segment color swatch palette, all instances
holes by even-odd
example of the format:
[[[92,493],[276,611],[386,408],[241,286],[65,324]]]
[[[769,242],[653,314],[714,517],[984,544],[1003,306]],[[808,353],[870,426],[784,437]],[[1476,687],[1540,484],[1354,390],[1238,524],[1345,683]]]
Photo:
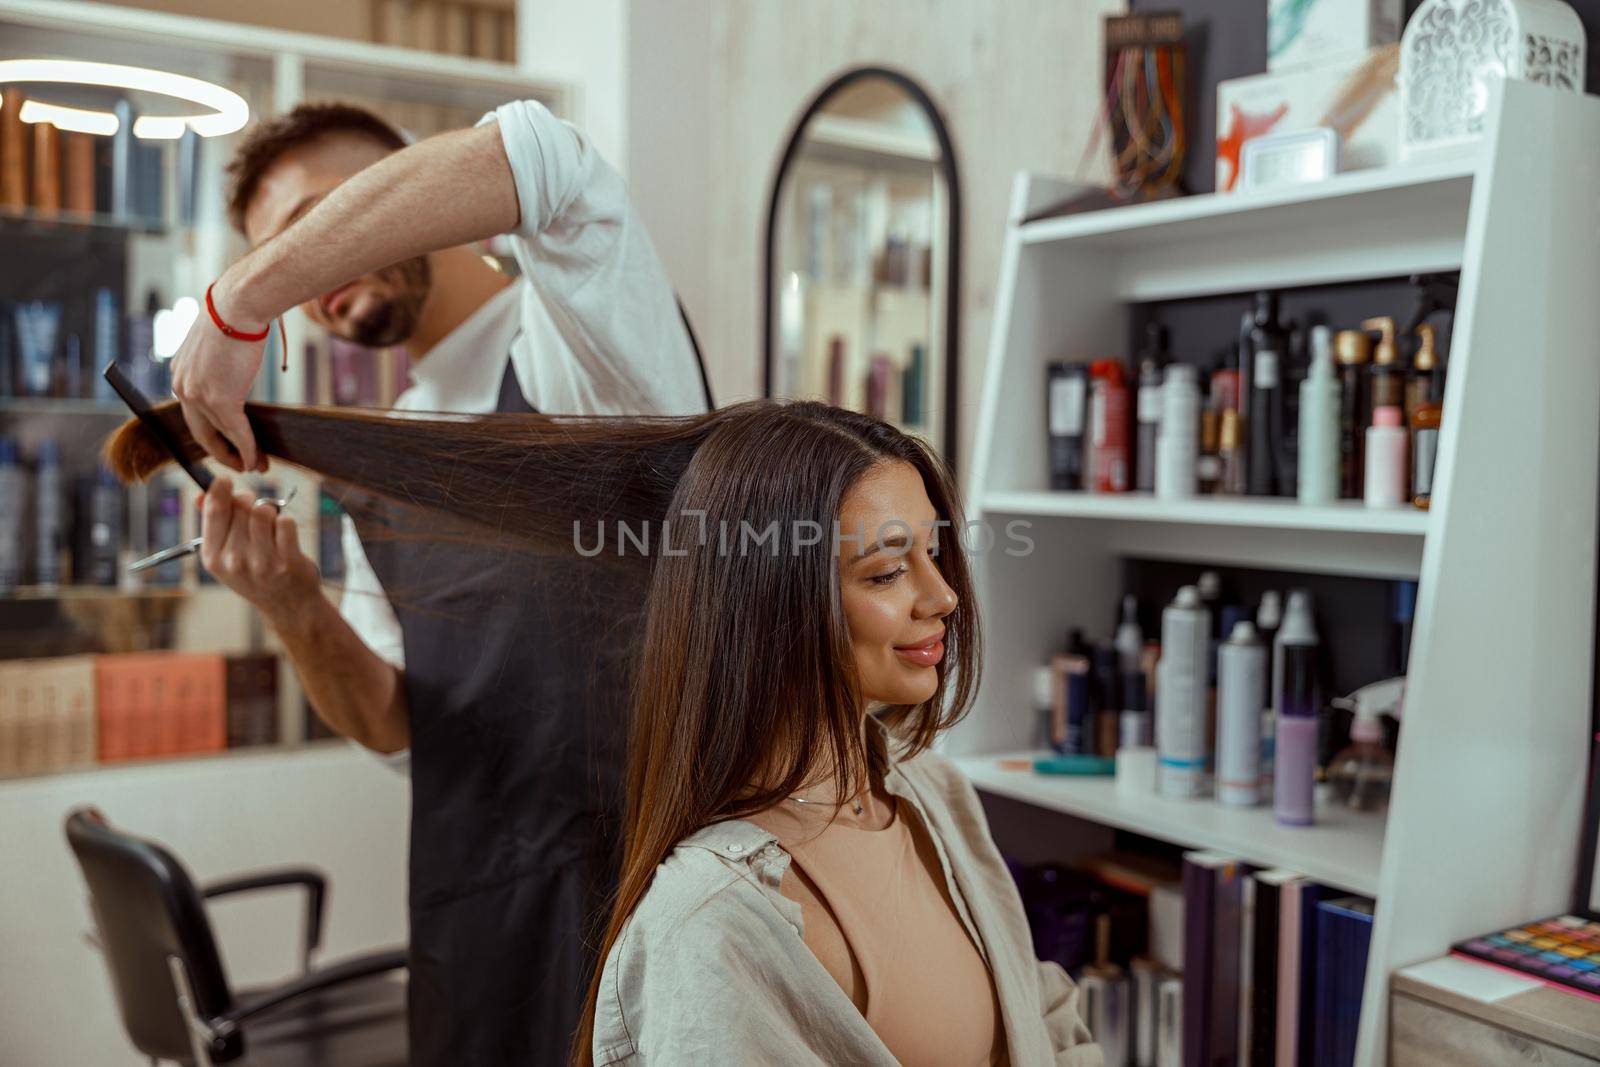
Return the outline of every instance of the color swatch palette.
[[[1519,972],[1552,984],[1561,985],[1592,996],[1600,997],[1600,922],[1569,915],[1525,924],[1496,933],[1476,938],[1454,946],[1454,952]]]

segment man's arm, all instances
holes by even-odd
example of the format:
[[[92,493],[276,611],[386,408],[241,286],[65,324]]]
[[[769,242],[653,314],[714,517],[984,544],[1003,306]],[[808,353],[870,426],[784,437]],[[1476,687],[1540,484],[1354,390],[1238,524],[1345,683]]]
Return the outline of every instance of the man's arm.
[[[316,565],[299,549],[296,523],[268,505],[254,505],[247,495],[234,496],[230,478],[218,478],[206,495],[203,506],[201,563],[222,583],[252,603],[276,630],[314,708],[332,729],[378,752],[393,753],[409,745],[409,719],[399,671],[369,648],[322,593]]]
[[[489,124],[433,137],[394,153],[342,183],[292,225],[230,266],[216,282],[211,294],[219,316],[232,327],[254,333],[287,310],[362,274],[423,254],[485,238],[516,228],[521,218],[517,191],[498,127]],[[227,338],[202,315],[174,358],[173,388],[196,439],[214,456],[235,470],[266,469],[243,413],[243,402],[259,368],[265,343]]]

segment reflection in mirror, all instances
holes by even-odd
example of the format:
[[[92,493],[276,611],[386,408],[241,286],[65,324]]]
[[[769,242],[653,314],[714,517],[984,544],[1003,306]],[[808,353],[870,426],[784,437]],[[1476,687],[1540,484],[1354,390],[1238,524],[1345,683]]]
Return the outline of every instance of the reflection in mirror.
[[[953,460],[953,427],[947,413],[953,381],[952,293],[954,173],[947,137],[922,92],[890,72],[856,71],[826,89],[803,120],[780,173],[769,228],[767,381],[769,395],[820,399],[880,417],[922,437]]]

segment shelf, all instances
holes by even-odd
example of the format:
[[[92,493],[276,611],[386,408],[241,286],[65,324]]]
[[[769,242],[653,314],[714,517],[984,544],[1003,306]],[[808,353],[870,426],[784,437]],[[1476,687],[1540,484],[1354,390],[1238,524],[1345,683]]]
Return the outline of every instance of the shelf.
[[[0,784],[25,782],[69,775],[94,775],[98,777],[124,772],[159,770],[169,767],[203,765],[207,763],[239,760],[284,758],[292,755],[322,752],[336,754],[350,751],[351,743],[343,738],[334,737],[292,742],[252,745],[213,751],[124,760],[108,763],[77,764],[41,770],[0,774]],[[375,754],[369,758],[382,759]]]
[[[1012,232],[1024,270],[1018,275],[1019,295],[1031,304],[1037,291],[1051,293],[1055,304],[1044,309],[1039,325],[1054,335],[1114,352],[1126,343],[1126,335],[1091,337],[1110,324],[1096,319],[1094,309],[1108,302],[1137,303],[1395,277],[1461,269],[1475,172],[1473,159],[1440,164],[1385,168],[1339,175],[1320,183],[1248,193],[1208,194],[1018,224]]]
[[[560,113],[568,87],[563,83],[512,63],[443,54],[376,43],[267,28],[219,20],[128,8],[120,5],[69,0],[0,0],[0,17],[9,22],[57,30],[66,25],[89,28],[124,47],[135,45],[172,53],[175,58],[190,50],[258,58],[270,62],[285,56],[317,68],[390,78],[403,89],[407,82],[430,81],[455,88],[482,89],[536,97]]]
[[[1347,891],[1376,896],[1385,826],[1385,816],[1350,812],[1319,805],[1317,825],[1300,829],[1278,825],[1270,806],[1243,808],[1224,806],[1213,800],[1176,800],[1153,795],[1135,798],[1118,795],[1113,777],[1039,776],[1030,771],[1001,769],[1000,759],[1032,759],[1036,753],[1014,753],[1001,756],[956,757],[956,763],[979,790],[1191,848],[1217,849],[1259,866],[1291,868],[1314,880]]]
[[[850,116],[818,114],[811,119],[805,134],[808,149],[814,147],[824,147],[846,154],[858,154],[874,158],[934,164],[939,158],[938,143],[929,131],[916,131],[907,128]]]
[[[153,586],[141,588],[126,588],[109,586],[63,584],[55,586],[22,586],[5,594],[0,594],[0,602],[13,601],[79,601],[145,599],[177,599],[190,595],[194,590],[181,586]]]
[[[32,230],[54,230],[63,228],[94,229],[126,234],[137,233],[160,235],[168,232],[169,227],[165,220],[136,216],[123,217],[102,213],[85,214],[63,210],[55,214],[44,214],[34,211],[0,210],[0,224],[23,227]]]
[[[1252,192],[1210,193],[1034,221],[1017,227],[1022,244],[1077,242],[1099,248],[1126,248],[1206,237],[1223,239],[1245,227],[1257,229],[1276,228],[1287,221],[1294,225],[1315,225],[1321,216],[1346,219],[1357,214],[1391,218],[1421,202],[1469,198],[1477,161],[1467,158],[1431,165],[1394,166],[1339,174],[1320,182]]]
[[[1204,497],[1182,500],[1163,500],[1146,493],[1098,494],[1059,491],[1049,492],[991,492],[983,498],[983,510],[1005,514],[1051,516],[1138,522],[1378,535],[1421,538],[1427,533],[1429,512],[1412,508],[1372,509],[1357,501],[1343,501],[1330,505],[1304,505],[1290,498]]]
[[[1021,532],[1071,552],[1105,553],[1121,557],[1387,579],[1416,579],[1420,574],[1424,543],[1432,513],[1411,508],[1369,509],[1357,500],[1313,507],[1285,498],[1202,497],[1185,500],[1159,500],[1146,493],[1105,494],[1039,491],[991,491],[978,496],[984,513],[1030,524]],[[1015,566],[1029,566],[1024,557]]]
[[[70,398],[32,397],[0,397],[0,413],[31,414],[76,415],[115,417],[120,420],[129,417],[129,409],[119,400],[101,400]]]

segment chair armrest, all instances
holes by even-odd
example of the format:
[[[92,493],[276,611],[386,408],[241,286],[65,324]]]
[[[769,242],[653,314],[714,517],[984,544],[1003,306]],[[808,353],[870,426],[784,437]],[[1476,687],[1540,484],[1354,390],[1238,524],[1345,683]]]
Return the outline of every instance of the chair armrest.
[[[394,948],[356,957],[307,973],[296,979],[254,996],[213,1020],[211,1024],[218,1034],[226,1035],[234,1031],[239,1024],[270,1009],[311,993],[390,971],[406,969],[408,952],[403,948]]]
[[[284,887],[303,886],[307,892],[307,911],[302,957],[302,970],[309,970],[311,956],[320,945],[323,930],[327,880],[321,872],[310,868],[277,868],[242,875],[215,882],[201,888],[202,898],[209,899],[245,892]]]

